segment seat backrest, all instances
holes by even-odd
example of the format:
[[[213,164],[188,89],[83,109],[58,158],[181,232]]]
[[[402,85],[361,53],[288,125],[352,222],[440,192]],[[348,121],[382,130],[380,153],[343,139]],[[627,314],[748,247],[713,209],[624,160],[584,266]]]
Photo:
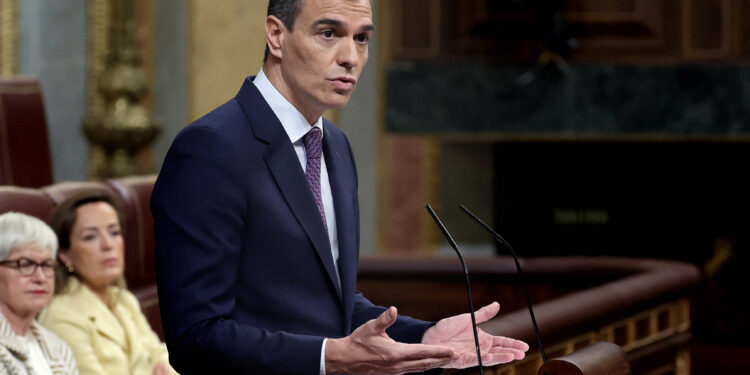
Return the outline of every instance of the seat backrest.
[[[126,246],[126,277],[130,288],[138,288],[148,285],[153,284],[155,280],[154,251],[155,246],[153,228],[153,219],[150,208],[150,198],[156,178],[155,174],[147,176],[137,176],[112,179],[105,182],[116,194],[123,218],[123,227],[127,229],[124,234]]]
[[[51,214],[52,210],[56,207],[56,203],[47,195],[42,191],[37,189],[11,186],[0,186],[0,213],[12,211],[24,213],[38,218],[46,222]]]
[[[11,185],[23,187],[39,187],[53,183],[52,168],[47,126],[41,91],[36,79],[25,77],[14,77],[10,78],[0,78],[0,185]]]

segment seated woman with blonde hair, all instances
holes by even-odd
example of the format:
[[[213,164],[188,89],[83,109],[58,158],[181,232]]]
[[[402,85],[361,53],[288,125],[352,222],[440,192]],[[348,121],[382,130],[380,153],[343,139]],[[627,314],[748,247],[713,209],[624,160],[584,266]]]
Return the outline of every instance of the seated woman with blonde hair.
[[[56,262],[57,240],[53,231],[42,221],[34,217],[14,212],[7,212],[0,216],[0,374],[31,375],[78,374],[73,354],[67,344],[53,333],[44,328],[35,321],[36,315],[50,303],[54,289],[54,274]]]
[[[124,245],[120,216],[111,197],[104,192],[94,191],[76,195],[63,202],[52,214],[50,222],[58,237],[60,245],[58,258],[62,264],[58,271],[58,285],[54,299],[39,317],[41,323],[64,339],[72,348],[82,375],[102,374],[164,375],[175,373],[168,363],[167,349],[150,327],[135,296],[124,287]]]

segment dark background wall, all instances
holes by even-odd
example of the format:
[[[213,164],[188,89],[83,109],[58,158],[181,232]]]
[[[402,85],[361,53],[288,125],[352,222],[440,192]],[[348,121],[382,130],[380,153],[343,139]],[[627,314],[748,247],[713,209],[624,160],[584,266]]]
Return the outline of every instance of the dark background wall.
[[[380,225],[386,249],[403,253],[414,247],[440,253],[448,250],[423,213],[424,199],[435,203],[467,254],[491,254],[497,251],[488,238],[455,208],[463,202],[496,227],[524,255],[615,255],[680,259],[702,267],[704,279],[693,301],[696,342],[747,347],[750,325],[741,318],[750,312],[740,301],[750,254],[749,186],[744,176],[750,156],[750,26],[750,3],[739,0],[584,0],[553,1],[531,0],[405,0],[380,3],[391,20],[383,68],[386,85],[383,153],[401,164],[380,174],[385,181],[381,216],[389,218]]]

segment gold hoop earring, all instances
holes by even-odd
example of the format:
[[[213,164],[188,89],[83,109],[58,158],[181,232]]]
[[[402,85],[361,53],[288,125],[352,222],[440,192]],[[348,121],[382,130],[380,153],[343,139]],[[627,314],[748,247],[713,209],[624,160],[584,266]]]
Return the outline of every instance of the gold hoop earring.
[[[65,266],[66,268],[69,273],[73,273],[74,272],[74,268],[72,264],[70,263],[66,263]]]

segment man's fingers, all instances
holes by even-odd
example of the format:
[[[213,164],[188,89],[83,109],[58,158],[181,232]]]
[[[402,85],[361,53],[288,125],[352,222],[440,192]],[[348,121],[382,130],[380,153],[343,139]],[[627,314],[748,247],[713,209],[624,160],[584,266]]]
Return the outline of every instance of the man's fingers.
[[[506,337],[502,336],[493,336],[493,347],[499,347],[510,348],[515,349],[519,351],[525,352],[529,350],[529,346],[526,342]]]
[[[513,359],[523,359],[525,356],[525,352],[517,349],[504,347],[494,347],[488,352],[493,355],[498,354],[509,354],[513,356]]]
[[[449,360],[430,358],[431,359],[426,359],[409,361],[405,361],[399,364],[397,373],[406,373],[423,372],[435,368],[448,366],[453,360]]]
[[[482,355],[483,366],[493,366],[498,364],[507,363],[512,361],[516,358],[512,354],[508,353],[500,353],[498,354],[492,354]]]
[[[384,334],[386,329],[392,325],[396,321],[397,317],[397,309],[392,306],[385,311],[377,318],[371,321],[376,334]]]
[[[445,366],[455,361],[460,357],[452,349],[445,347],[432,345],[416,344],[394,343],[388,352],[381,354],[381,358],[385,361],[382,365],[384,369],[388,367],[388,371],[380,371],[384,373],[402,373],[421,372],[433,368]]]
[[[493,317],[499,312],[500,306],[498,302],[493,302],[483,307],[479,310],[475,312],[476,322],[478,324],[487,321]]]
[[[415,344],[408,344],[398,343],[401,344],[396,347],[399,352],[400,360],[419,360],[431,358],[451,361],[455,359],[457,355],[453,350],[447,347],[433,345]]]

